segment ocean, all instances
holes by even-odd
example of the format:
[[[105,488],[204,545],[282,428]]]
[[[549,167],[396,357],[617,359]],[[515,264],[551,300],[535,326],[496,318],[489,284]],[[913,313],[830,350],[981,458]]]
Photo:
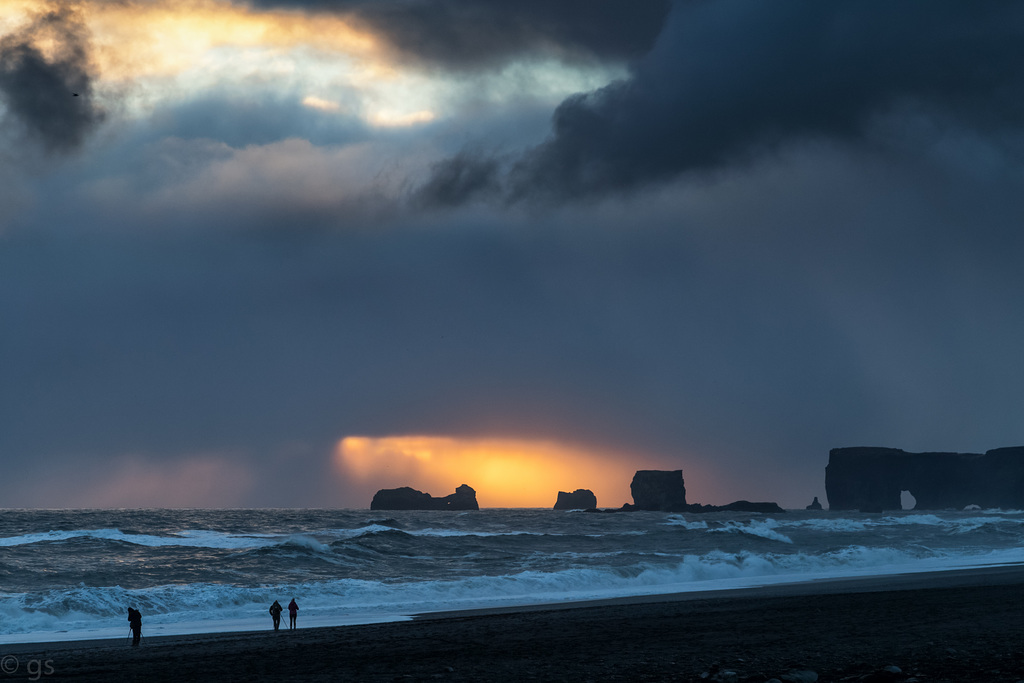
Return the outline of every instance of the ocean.
[[[285,605],[294,597],[300,607],[298,627],[396,621],[424,612],[546,603],[677,592],[726,589],[838,577],[877,576],[1024,562],[1024,511],[899,512],[876,514],[801,510],[769,515],[726,513],[697,514],[564,512],[545,509],[487,509],[469,512],[268,509],[208,510],[0,510],[0,643],[126,637],[128,605],[143,612],[144,636],[272,628],[268,608],[275,599]]]

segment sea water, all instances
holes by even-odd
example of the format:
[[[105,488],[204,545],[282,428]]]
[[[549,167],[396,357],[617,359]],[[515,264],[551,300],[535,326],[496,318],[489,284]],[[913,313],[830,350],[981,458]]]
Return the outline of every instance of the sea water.
[[[333,510],[156,510],[0,510],[0,643],[126,636],[128,605],[142,610],[146,635],[270,628],[269,604],[298,600],[300,626],[353,624],[405,619],[417,613],[743,587],[840,577],[875,576],[1024,562],[1024,511],[900,512],[877,514],[795,511],[773,514],[584,513],[536,509],[489,509],[467,512]]]

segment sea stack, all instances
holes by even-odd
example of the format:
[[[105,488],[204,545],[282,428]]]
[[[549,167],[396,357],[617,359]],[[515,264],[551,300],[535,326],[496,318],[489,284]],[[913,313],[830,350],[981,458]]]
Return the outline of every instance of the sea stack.
[[[595,494],[591,491],[587,489],[577,489],[571,493],[562,491],[558,492],[556,502],[553,509],[558,510],[591,510],[597,508],[597,502]]]
[[[374,495],[370,506],[370,510],[448,510],[452,511],[479,510],[479,506],[475,496],[475,490],[467,485],[463,484],[457,488],[453,494],[439,498],[435,498],[429,494],[407,487],[380,490]]]
[[[639,510],[662,511],[685,511],[687,507],[684,482],[681,470],[664,471],[660,470],[637,470],[630,486],[631,493],[634,501],[633,508]]]
[[[634,502],[622,506],[621,511],[634,511],[687,512],[693,513],[726,512],[783,513],[786,511],[774,502],[753,502],[742,500],[720,506],[695,503],[687,504],[685,488],[681,470],[637,470],[630,486]]]

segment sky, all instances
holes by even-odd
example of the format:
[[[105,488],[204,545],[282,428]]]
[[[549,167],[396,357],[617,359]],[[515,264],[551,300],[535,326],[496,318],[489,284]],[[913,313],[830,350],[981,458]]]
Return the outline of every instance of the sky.
[[[630,502],[629,482],[637,469],[682,469],[689,502],[773,501],[793,509],[825,497],[824,472],[830,448],[871,445],[926,451],[977,452],[1024,443],[1024,5],[1012,2],[848,0],[519,0],[1,0],[0,5],[0,481],[0,507],[367,507],[376,489],[408,485],[441,497],[470,484],[482,507],[551,507],[559,490],[592,489],[603,508]]]

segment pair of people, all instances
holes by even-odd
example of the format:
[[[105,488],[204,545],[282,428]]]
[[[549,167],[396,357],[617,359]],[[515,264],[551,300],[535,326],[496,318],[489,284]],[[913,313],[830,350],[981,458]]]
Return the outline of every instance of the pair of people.
[[[275,631],[279,629],[280,622],[280,618],[283,608],[276,599],[269,609],[272,618]],[[296,629],[297,615],[299,608],[294,597],[288,606],[290,621],[289,629]]]

